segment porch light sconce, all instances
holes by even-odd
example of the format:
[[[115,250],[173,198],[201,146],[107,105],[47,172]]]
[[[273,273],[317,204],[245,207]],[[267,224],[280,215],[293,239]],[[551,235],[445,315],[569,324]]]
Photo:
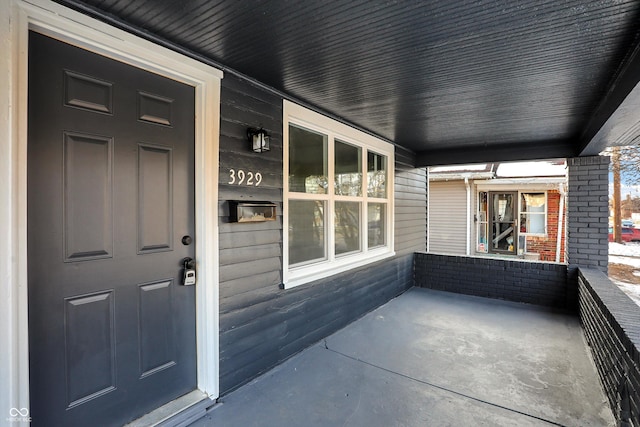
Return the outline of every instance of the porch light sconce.
[[[267,133],[263,128],[257,129],[253,128],[249,128],[247,131],[248,138],[252,145],[252,150],[258,153],[265,152],[270,150],[270,137]]]

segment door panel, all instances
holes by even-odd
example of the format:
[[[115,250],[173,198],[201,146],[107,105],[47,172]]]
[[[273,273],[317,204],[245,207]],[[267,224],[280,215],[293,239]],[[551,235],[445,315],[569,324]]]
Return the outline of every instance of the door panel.
[[[173,100],[148,93],[138,93],[139,119],[147,122],[170,126],[173,122],[171,121]]]
[[[70,408],[78,405],[92,398],[114,390],[116,386],[115,322],[114,315],[114,296],[113,291],[65,299],[65,373],[67,403]],[[91,357],[84,356],[91,353]]]
[[[138,205],[137,209],[138,215],[138,249],[139,253],[144,253],[167,250],[171,250],[173,246],[173,203],[172,178],[173,172],[172,149],[165,147],[156,147],[140,144],[138,148]]]
[[[146,377],[176,364],[175,347],[173,340],[173,319],[165,314],[172,312],[171,305],[171,292],[173,288],[171,281],[161,281],[156,283],[152,283],[139,286],[139,304],[140,340],[139,344],[140,352],[140,365],[141,377]]]
[[[86,109],[92,111],[111,114],[113,113],[113,86],[112,82],[100,80],[90,76],[86,76],[65,69],[64,74],[64,79],[65,96],[64,101],[66,106],[71,106]]]
[[[65,218],[64,229],[65,261],[75,261],[111,257],[113,244],[112,167],[113,138],[68,132],[64,132],[64,152],[63,156],[64,170],[64,195],[63,206]]]
[[[30,384],[32,426],[86,426],[97,422],[101,425],[122,425],[196,388],[195,288],[182,286],[182,258],[195,258],[194,245],[182,245],[181,236],[194,236],[194,88],[31,32],[29,54],[28,229]]]

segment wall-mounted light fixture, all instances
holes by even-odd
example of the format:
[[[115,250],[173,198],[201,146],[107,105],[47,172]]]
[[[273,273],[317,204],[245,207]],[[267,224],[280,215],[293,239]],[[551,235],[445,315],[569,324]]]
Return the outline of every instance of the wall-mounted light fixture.
[[[259,153],[271,150],[270,149],[270,137],[264,129],[248,128],[247,133],[249,140],[252,144],[252,150]]]

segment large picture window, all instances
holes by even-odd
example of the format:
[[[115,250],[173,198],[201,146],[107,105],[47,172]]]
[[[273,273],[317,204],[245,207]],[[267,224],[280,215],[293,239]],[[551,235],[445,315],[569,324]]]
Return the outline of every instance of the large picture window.
[[[284,252],[284,284],[288,288],[393,255],[393,222],[392,184],[393,175],[388,166],[394,164],[392,145],[285,100],[284,107]]]

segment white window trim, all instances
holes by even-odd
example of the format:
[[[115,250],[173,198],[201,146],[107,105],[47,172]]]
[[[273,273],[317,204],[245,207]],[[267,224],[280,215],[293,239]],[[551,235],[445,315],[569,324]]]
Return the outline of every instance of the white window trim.
[[[548,214],[549,210],[548,201],[548,192],[545,190],[528,190],[524,191],[518,191],[518,221],[519,227],[521,226],[520,222],[520,218],[523,213],[527,213],[522,211],[522,194],[540,193],[544,193],[545,197],[544,222],[544,233],[529,233],[517,231],[519,235],[531,237],[548,237]],[[542,215],[542,213],[528,213],[535,215]]]
[[[394,168],[395,162],[393,145],[332,119],[286,100],[283,103],[283,282],[285,290],[291,288],[387,258],[394,256]],[[362,202],[361,223],[361,241],[362,251],[335,256],[332,249],[328,251],[328,259],[290,269],[288,252],[289,244],[288,231],[289,213],[289,127],[290,123],[328,136],[328,175],[333,183],[333,172],[334,164],[332,140],[336,139],[362,148],[363,166],[363,197],[338,196],[331,194],[317,194],[295,193],[295,199],[324,200],[331,205],[336,201],[355,201]],[[367,150],[387,157],[387,199],[368,197],[366,191],[368,178],[365,163]],[[369,203],[381,202],[387,203],[386,227],[387,233],[387,243],[384,247],[367,248],[367,224],[365,220],[367,205]],[[328,248],[334,248],[334,230],[333,207],[328,210],[325,242]]]

